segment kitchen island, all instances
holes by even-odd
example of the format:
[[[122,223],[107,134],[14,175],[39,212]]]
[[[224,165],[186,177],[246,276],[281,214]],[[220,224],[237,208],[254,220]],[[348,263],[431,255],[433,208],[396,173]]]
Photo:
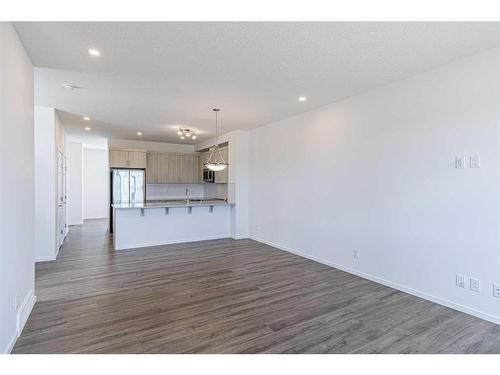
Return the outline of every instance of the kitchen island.
[[[231,210],[234,205],[223,200],[212,199],[208,200],[201,199],[197,200],[186,200],[158,201],[142,203],[113,204],[113,237],[114,249],[118,250],[204,240],[224,238],[231,237]]]

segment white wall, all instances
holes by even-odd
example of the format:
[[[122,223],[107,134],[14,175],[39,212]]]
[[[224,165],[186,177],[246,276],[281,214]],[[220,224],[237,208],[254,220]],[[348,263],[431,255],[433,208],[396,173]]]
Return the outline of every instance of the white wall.
[[[227,195],[228,201],[235,204],[231,209],[231,229],[232,237],[236,239],[243,238],[248,238],[249,234],[248,222],[249,218],[248,208],[249,202],[249,131],[238,130],[221,135],[218,139],[219,144],[228,143],[229,158],[228,174]],[[216,139],[212,139],[195,145],[195,151],[202,150],[212,146]],[[208,195],[212,192],[208,190]]]
[[[109,152],[107,150],[84,148],[83,155],[83,205],[84,219],[105,218],[109,216],[109,167],[108,156]]]
[[[71,142],[67,142],[67,192],[68,220],[68,225],[78,225],[83,223],[83,147],[81,143]]]
[[[55,260],[58,251],[57,238],[57,216],[56,211],[57,203],[57,159],[55,113],[55,108],[36,106],[34,113],[34,127],[35,181],[35,261]]]
[[[157,142],[136,141],[113,139],[109,139],[108,144],[109,148],[137,149],[138,149],[156,152],[176,152],[187,153],[194,152],[194,145],[169,143]]]
[[[0,22],[0,44],[2,52],[0,56],[0,125],[1,129],[0,144],[0,195],[2,199],[2,207],[0,213],[0,352],[5,353],[11,350],[28,317],[35,300],[34,293],[34,153],[33,128],[33,67],[10,23]]]
[[[500,282],[500,53],[498,48],[318,109],[253,130],[250,142],[250,229],[253,238],[303,255],[490,320],[500,323],[500,299],[492,297],[492,285]],[[481,293],[455,287],[456,273],[481,279]],[[481,169],[454,169],[454,158],[458,156],[481,155]],[[353,249],[359,250],[359,260],[353,259]]]

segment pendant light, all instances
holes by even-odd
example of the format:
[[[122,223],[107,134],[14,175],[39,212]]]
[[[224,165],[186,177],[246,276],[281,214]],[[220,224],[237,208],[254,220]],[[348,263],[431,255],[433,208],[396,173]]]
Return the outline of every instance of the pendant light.
[[[216,108],[212,110],[214,111],[216,116],[216,129],[215,142],[214,146],[210,148],[210,154],[208,160],[204,164],[207,168],[215,172],[224,170],[229,164],[225,161],[220,150],[218,143],[218,112],[221,110]]]

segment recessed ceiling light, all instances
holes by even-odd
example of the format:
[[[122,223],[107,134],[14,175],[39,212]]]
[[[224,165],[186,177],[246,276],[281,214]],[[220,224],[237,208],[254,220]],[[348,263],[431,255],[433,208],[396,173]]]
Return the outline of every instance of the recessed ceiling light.
[[[143,133],[141,132],[137,132],[137,133],[138,136],[142,136]]]
[[[192,138],[193,140],[196,139],[196,135],[193,135]]]
[[[100,55],[100,51],[96,49],[92,48],[91,47],[88,51],[89,54],[93,56],[98,56]]]
[[[84,128],[86,131],[90,131],[92,129],[90,127],[86,127]]]
[[[82,120],[89,121],[90,121],[90,118],[86,116],[82,118],[84,119]]]
[[[304,102],[308,99],[304,96],[300,96],[298,100],[300,101],[298,102]]]

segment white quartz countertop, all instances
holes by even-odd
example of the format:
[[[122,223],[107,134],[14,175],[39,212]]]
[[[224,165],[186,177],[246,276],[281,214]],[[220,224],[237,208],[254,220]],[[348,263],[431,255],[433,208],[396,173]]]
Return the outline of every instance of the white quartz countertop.
[[[234,203],[229,203],[224,200],[220,199],[208,199],[204,200],[198,200],[190,201],[189,203],[185,200],[154,201],[142,203],[134,203],[112,204],[113,209],[141,209],[160,208],[183,207],[210,206],[223,206],[234,205]]]

